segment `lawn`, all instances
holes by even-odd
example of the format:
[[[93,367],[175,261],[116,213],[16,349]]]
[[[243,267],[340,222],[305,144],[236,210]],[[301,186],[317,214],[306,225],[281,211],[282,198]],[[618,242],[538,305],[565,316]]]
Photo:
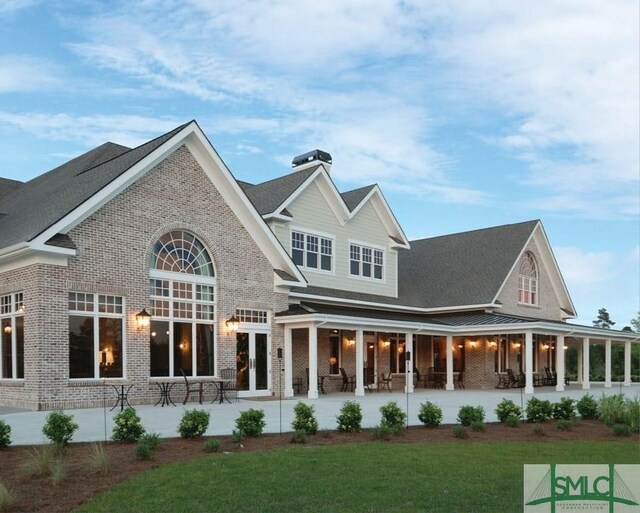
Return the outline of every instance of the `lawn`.
[[[271,451],[212,455],[180,463],[168,465],[140,474],[92,500],[76,511],[80,513],[113,512],[159,513],[238,512],[282,513],[323,512],[488,512],[521,512],[523,463],[640,463],[640,452],[637,442],[575,441],[542,441],[536,442],[517,442],[372,443],[316,447],[296,446]]]

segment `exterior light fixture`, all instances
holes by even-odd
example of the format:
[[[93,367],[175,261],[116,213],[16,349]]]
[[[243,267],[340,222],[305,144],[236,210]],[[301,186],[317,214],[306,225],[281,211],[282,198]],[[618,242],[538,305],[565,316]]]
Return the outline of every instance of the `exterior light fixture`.
[[[521,343],[519,342],[514,342],[513,346],[516,348],[520,348],[521,347]]]
[[[384,340],[386,341],[382,341],[383,346],[388,347],[390,346],[390,341],[388,340]]]
[[[239,320],[234,316],[236,315],[232,315],[232,317],[225,322],[226,326],[229,332],[237,332],[239,327]]]
[[[142,308],[144,309],[137,314],[136,313],[136,318],[138,326],[138,329],[142,329],[148,327],[150,323],[150,319],[151,315],[146,311],[146,308]]]
[[[349,346],[354,346],[356,342],[355,339],[349,339],[348,338],[347,343]]]
[[[476,348],[477,344],[477,341],[470,341],[470,344],[471,348]]]
[[[3,328],[4,332],[4,333],[9,334],[12,332],[12,328],[11,325],[7,325]]]
[[[329,358],[329,361],[330,365],[335,365],[337,362],[337,358],[333,356]]]
[[[548,350],[550,346],[548,345],[550,344],[545,344],[541,347],[545,350]]]
[[[489,347],[494,348],[492,349],[497,349],[497,342],[495,341],[489,341],[488,343]]]

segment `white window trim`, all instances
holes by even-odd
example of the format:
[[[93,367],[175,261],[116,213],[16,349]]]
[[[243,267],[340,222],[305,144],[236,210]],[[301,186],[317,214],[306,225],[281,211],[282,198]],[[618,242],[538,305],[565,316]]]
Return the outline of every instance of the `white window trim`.
[[[93,342],[94,353],[96,356],[100,353],[99,348],[100,339],[99,338],[99,318],[112,318],[121,319],[122,323],[122,376],[118,377],[104,378],[100,377],[100,363],[99,358],[94,358],[94,378],[74,378],[68,377],[70,382],[89,382],[119,380],[126,379],[127,375],[127,362],[126,339],[127,328],[126,324],[126,304],[125,297],[117,295],[91,292],[76,291],[72,290],[67,293],[93,294],[93,311],[84,311],[68,309],[68,317],[75,316],[92,317],[94,325]],[[118,297],[122,299],[122,313],[118,314],[99,311],[99,296]]]
[[[305,249],[303,252],[303,259],[304,263],[298,267],[307,271],[324,275],[335,275],[336,261],[336,257],[337,253],[336,248],[336,239],[335,235],[324,232],[314,230],[310,230],[296,226],[290,226],[289,241],[289,245],[291,257],[293,260],[293,247],[292,243],[293,233],[296,232],[305,236]],[[307,235],[318,237],[318,268],[308,267],[306,265],[306,237]],[[321,251],[322,245],[320,239],[327,239],[332,241],[331,267],[330,271],[321,269]]]
[[[334,374],[329,373],[330,376],[341,376],[340,367],[344,367],[343,362],[343,337],[342,330],[338,330],[338,334],[332,334],[330,329],[329,336],[329,352],[331,349],[331,337],[337,337],[338,341],[338,363],[337,361],[338,369],[338,373]]]
[[[3,320],[10,319],[11,325],[11,349],[12,359],[11,363],[12,371],[12,378],[4,377],[4,372],[2,354],[2,344],[0,340],[0,381],[16,382],[23,382],[25,378],[17,378],[17,364],[18,366],[17,353],[17,337],[16,320],[20,317],[24,319],[24,291],[19,291],[7,294],[3,294],[0,296],[11,296],[11,307],[10,312],[4,314],[0,314],[0,327]],[[16,307],[17,303],[17,296],[22,295],[22,310],[18,310]]]
[[[388,254],[387,249],[383,246],[355,240],[349,240],[347,244],[347,275],[350,279],[359,280],[369,283],[379,283],[386,284],[386,278],[388,262]],[[373,276],[374,256],[372,251],[372,276],[368,277],[360,275],[355,275],[351,273],[351,246],[354,245],[358,246],[362,249],[364,247],[368,249],[382,251],[383,257],[382,274],[382,278],[378,279]]]
[[[522,256],[518,263],[517,286],[517,303],[519,306],[532,307],[539,307],[540,299],[540,272],[537,260],[534,254],[527,250]],[[519,273],[524,259],[530,259],[533,263],[536,275],[535,278]],[[521,292],[525,290],[525,284],[528,284],[530,298],[531,296],[531,285],[535,283],[535,289],[536,287],[535,297],[535,301],[527,302],[520,300]],[[523,289],[520,288],[520,280],[523,279]]]

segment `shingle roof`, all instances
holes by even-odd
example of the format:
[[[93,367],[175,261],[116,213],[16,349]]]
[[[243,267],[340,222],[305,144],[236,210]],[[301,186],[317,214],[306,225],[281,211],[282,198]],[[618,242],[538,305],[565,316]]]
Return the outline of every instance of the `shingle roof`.
[[[350,211],[353,211],[362,201],[366,196],[376,185],[369,185],[364,187],[341,193],[342,198]]]
[[[315,166],[299,171],[255,185],[245,182],[237,181],[240,186],[261,215],[270,214],[300,187],[321,165]]]
[[[492,302],[538,222],[534,220],[526,222],[412,241],[410,250],[398,252],[398,298],[311,286],[292,290],[296,292],[320,296],[387,304],[429,308],[488,304]]]
[[[22,182],[15,180],[0,177],[0,202],[4,195],[14,192],[18,188],[24,184]]]
[[[133,149],[112,143],[106,143],[56,168],[25,183],[10,194],[0,199],[0,213],[6,214],[0,218],[0,248],[31,240],[84,202],[108,184],[156,149],[185,127],[188,123]]]

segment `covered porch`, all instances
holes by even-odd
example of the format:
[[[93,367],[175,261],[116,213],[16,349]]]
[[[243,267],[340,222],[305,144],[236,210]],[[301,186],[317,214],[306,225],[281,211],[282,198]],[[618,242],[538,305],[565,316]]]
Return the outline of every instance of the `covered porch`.
[[[427,316],[306,304],[277,315],[276,322],[284,327],[283,384],[283,397],[305,396],[313,400],[329,392],[347,391],[356,396],[363,396],[370,391],[385,390],[413,394],[416,388],[441,387],[448,392],[457,389],[488,389],[498,387],[507,371],[515,375],[525,394],[551,387],[561,393],[569,381],[587,391],[591,386],[593,372],[590,367],[590,354],[594,343],[604,346],[604,388],[612,387],[612,347],[623,346],[623,386],[631,386],[631,344],[639,343],[638,334],[618,332],[549,321],[482,312]],[[568,376],[565,356],[569,348],[577,352],[578,368]]]

